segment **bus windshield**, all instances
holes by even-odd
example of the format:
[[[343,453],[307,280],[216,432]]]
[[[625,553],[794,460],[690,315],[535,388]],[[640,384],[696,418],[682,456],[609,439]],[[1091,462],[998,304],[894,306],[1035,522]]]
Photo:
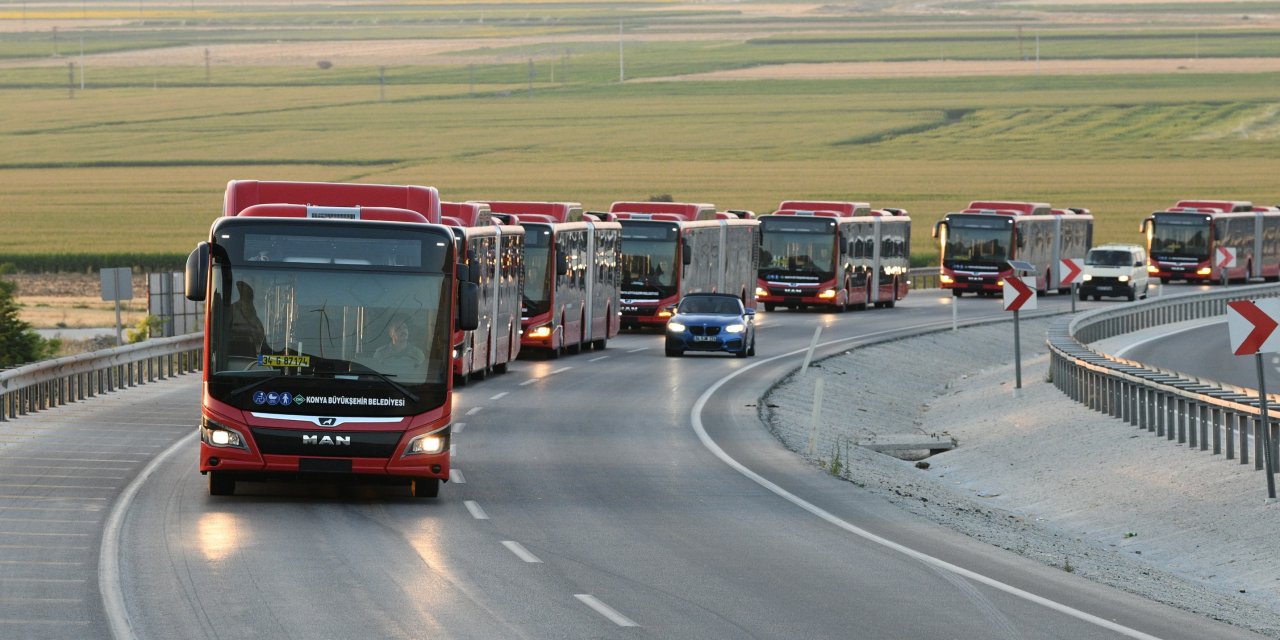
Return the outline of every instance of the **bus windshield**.
[[[787,272],[812,274],[828,278],[833,276],[835,261],[833,250],[836,225],[831,219],[782,216],[766,216],[761,219],[761,234],[760,271],[774,273]]]
[[[308,398],[331,397],[356,382],[376,391],[361,392],[353,401],[361,412],[379,413],[376,407],[434,406],[443,398],[450,369],[450,347],[447,332],[432,329],[449,326],[450,288],[443,274],[284,266],[274,264],[267,266],[214,267],[210,316],[210,393],[237,406],[273,407],[277,410],[302,409]],[[258,391],[246,393],[260,379],[276,380]],[[328,412],[341,411],[342,407],[329,407]]]
[[[634,292],[647,292],[660,297],[673,296],[676,290],[677,238],[678,228],[669,224],[638,224],[624,221],[622,232],[622,276],[624,289]]]
[[[942,258],[944,263],[959,262],[999,263],[1008,259],[1011,240],[1011,227],[1009,219],[997,217],[970,220],[960,217],[951,217],[947,226]]]
[[[1171,213],[1155,213],[1152,227],[1149,252],[1154,255],[1158,254],[1162,257],[1183,257],[1203,260],[1209,256],[1208,238],[1209,234],[1209,219],[1203,214]]]
[[[550,306],[551,280],[552,270],[549,265],[552,237],[550,229],[533,225],[527,225],[525,237],[524,261],[525,265],[525,278],[523,291],[524,313],[526,317],[546,312]]]

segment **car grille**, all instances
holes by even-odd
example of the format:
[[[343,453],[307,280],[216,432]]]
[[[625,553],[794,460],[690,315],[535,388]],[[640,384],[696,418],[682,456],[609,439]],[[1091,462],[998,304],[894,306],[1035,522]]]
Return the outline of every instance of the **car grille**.
[[[689,326],[688,329],[691,334],[697,336],[715,336],[720,334],[721,327],[717,326]]]
[[[1094,277],[1090,280],[1090,284],[1095,286],[1100,285],[1117,285],[1121,284],[1117,277]]]

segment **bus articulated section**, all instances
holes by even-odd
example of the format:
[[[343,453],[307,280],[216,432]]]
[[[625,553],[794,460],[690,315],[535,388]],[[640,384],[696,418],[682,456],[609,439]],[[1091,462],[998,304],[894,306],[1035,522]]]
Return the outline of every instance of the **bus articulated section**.
[[[472,330],[456,330],[453,339],[454,384],[465,385],[472,379],[483,380],[491,373],[504,373],[520,353],[520,311],[524,279],[524,229],[493,216],[488,206],[482,203],[442,202],[442,221],[452,226],[458,245],[458,255],[469,271],[467,279],[477,285],[479,299],[478,326]]]
[[[975,201],[962,211],[949,213],[933,227],[933,235],[940,242],[940,285],[957,297],[966,292],[990,296],[1000,295],[1004,280],[1015,275],[1009,261],[1021,261],[1035,266],[1034,274],[1036,281],[1035,288],[1040,295],[1054,289],[1060,293],[1071,293],[1071,284],[1061,282],[1066,272],[1061,260],[1068,259],[1082,262],[1092,244],[1093,218],[1089,210],[1081,208],[1053,208],[1047,203],[1002,201]]]
[[[577,353],[587,348],[602,350],[619,331],[621,248],[621,225],[583,212],[582,206],[575,202],[485,201],[492,213],[524,228],[524,285],[521,309],[522,348],[540,352],[557,359],[565,352]]]
[[[892,308],[909,290],[909,271],[910,219],[904,209],[872,209],[868,203],[828,201],[783,201],[773,213],[760,217],[760,261],[755,292],[756,300],[769,312],[780,306],[795,309],[814,307],[844,311],[848,309],[865,309],[870,305]]]
[[[1140,228],[1146,243],[1149,275],[1166,283],[1175,280],[1215,283],[1225,280],[1243,282],[1253,278],[1261,278],[1272,282],[1280,280],[1280,208],[1254,205],[1247,201],[1215,200],[1181,200],[1167,210],[1154,212],[1143,221]],[[1223,266],[1230,263],[1224,258],[1234,253],[1234,265]]]
[[[681,297],[689,293],[725,293],[739,297],[748,308],[755,309],[754,291],[759,261],[759,221],[747,212],[733,211],[720,212],[711,204],[664,202],[614,202],[606,216],[621,223],[622,231],[622,324],[624,328],[662,328]]]
[[[454,236],[447,227],[432,223],[440,213],[434,188],[324,183],[229,183],[225,202],[232,213],[216,219],[207,238],[189,256],[186,269],[186,297],[205,304],[204,390],[200,426],[199,471],[207,476],[211,495],[231,495],[239,482],[280,478],[363,479],[407,485],[414,496],[433,497],[449,476],[452,373],[451,340],[455,327],[474,328],[478,309],[475,283],[459,280]]]

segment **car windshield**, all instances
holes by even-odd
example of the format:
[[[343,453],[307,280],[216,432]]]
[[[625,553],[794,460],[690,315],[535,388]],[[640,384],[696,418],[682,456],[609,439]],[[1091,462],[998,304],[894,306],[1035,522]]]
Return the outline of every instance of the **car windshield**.
[[[740,301],[735,298],[723,297],[695,297],[686,299],[679,304],[679,312],[693,314],[710,314],[741,315],[742,309]]]
[[[1094,250],[1089,253],[1085,261],[1086,265],[1119,267],[1122,266],[1130,266],[1133,261],[1132,255],[1129,252],[1121,250]]]

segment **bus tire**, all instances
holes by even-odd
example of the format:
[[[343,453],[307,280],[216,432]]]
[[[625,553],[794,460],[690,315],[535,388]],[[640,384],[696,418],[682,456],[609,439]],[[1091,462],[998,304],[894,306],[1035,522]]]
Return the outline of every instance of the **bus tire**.
[[[952,293],[953,297],[959,298],[963,296],[963,291],[959,289],[952,289]]]
[[[607,347],[607,338],[603,338],[596,340],[592,341],[591,345],[592,349],[598,351],[604,351]]]
[[[237,480],[223,472],[215,471],[208,472],[208,491],[210,496],[229,496],[234,495]]]
[[[508,370],[508,362],[503,362],[501,363],[495,363],[492,369],[495,374],[505,374]]]
[[[766,312],[773,312],[776,308],[776,304],[769,302],[764,303],[764,308]]]
[[[440,480],[436,478],[414,478],[409,482],[410,495],[415,498],[437,498],[439,493]]]

